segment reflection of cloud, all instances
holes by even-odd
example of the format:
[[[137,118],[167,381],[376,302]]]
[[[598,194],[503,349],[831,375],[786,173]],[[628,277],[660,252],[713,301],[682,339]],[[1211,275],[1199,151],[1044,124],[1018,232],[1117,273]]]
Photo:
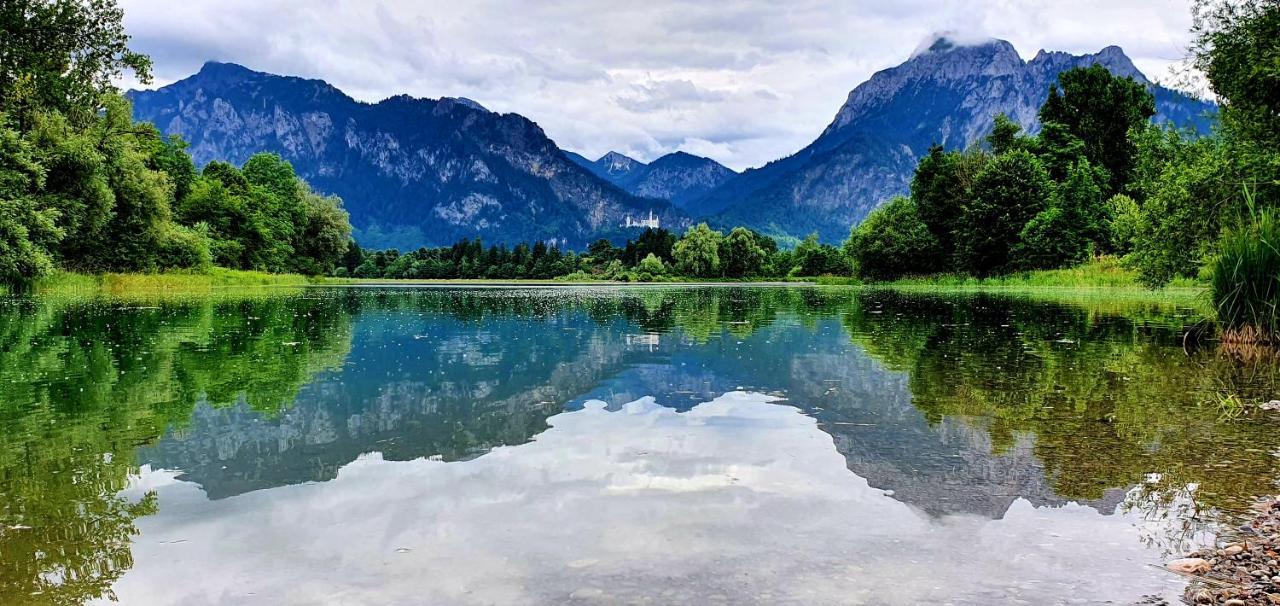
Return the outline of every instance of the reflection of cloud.
[[[813,420],[764,396],[734,392],[679,414],[646,398],[609,413],[599,403],[551,418],[552,428],[526,445],[500,448],[474,460],[451,463],[422,460],[389,463],[374,453],[345,466],[333,481],[272,488],[210,503],[196,485],[171,479],[138,481],[159,491],[160,514],[139,520],[141,535],[134,548],[135,565],[115,589],[122,603],[178,604],[407,603],[545,603],[592,597],[600,601],[700,602],[717,593],[730,603],[762,603],[989,604],[1021,599],[1053,604],[1069,597],[1091,603],[1177,589],[1160,571],[1152,570],[1130,520],[1077,506],[1041,510],[1019,500],[1000,521],[961,515],[932,521],[847,472],[842,458]]]
[[[1150,76],[1162,76],[1166,66],[1184,56],[1190,11],[1159,2],[1013,0],[1009,2],[900,0],[896,2],[807,0],[737,0],[731,3],[690,0],[650,0],[639,4],[580,0],[472,0],[465,2],[257,0],[123,0],[127,29],[139,50],[153,55],[160,84],[190,75],[207,59],[240,62],[258,70],[325,79],[361,100],[372,101],[399,94],[470,97],[499,112],[519,112],[537,121],[560,145],[594,158],[611,149],[634,151],[645,161],[674,150],[687,137],[730,145],[714,159],[736,168],[758,165],[795,151],[812,140],[830,120],[851,88],[876,70],[900,63],[929,32],[960,28],[1010,40],[1028,57],[1041,48],[1090,53],[1110,44],[1121,44]],[[729,91],[720,98],[682,107],[674,116],[667,106],[632,102],[624,92],[647,82],[684,80],[703,90]]]

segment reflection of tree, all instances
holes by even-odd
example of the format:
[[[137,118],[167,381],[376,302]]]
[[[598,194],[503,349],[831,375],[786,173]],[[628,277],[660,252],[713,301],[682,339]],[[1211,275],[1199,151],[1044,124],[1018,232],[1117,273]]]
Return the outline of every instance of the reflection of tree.
[[[1205,405],[1225,389],[1247,400],[1269,399],[1276,384],[1274,372],[1260,372],[1212,352],[1184,353],[1179,344],[1180,333],[1154,313],[1144,320],[1094,313],[1078,308],[981,295],[956,301],[868,292],[844,316],[846,328],[859,344],[890,367],[908,371],[915,405],[934,423],[945,417],[960,417],[987,429],[997,452],[1013,446],[1019,434],[1035,435],[1035,452],[1056,492],[1068,498],[1097,499],[1108,488],[1139,485],[1142,490],[1175,493],[1190,484],[1198,484],[1197,504],[1238,508],[1254,495],[1269,493],[1279,468],[1271,453],[1280,447],[1280,438],[1263,419],[1247,417],[1225,422],[1215,407]],[[1148,473],[1160,480],[1147,483]]]
[[[136,470],[136,447],[159,438],[168,426],[185,424],[200,397],[222,406],[242,398],[255,407],[273,411],[287,405],[315,371],[340,364],[350,345],[349,319],[337,300],[286,297],[178,303],[139,308],[110,303],[25,303],[0,313],[0,508],[0,603],[47,604],[79,603],[109,593],[112,582],[131,566],[130,541],[136,530],[132,520],[155,509],[153,495],[132,503],[117,496]]]

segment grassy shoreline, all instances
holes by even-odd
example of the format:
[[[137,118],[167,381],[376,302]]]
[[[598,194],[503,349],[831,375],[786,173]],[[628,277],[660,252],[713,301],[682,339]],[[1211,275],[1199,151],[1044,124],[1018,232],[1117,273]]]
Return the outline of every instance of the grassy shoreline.
[[[865,283],[855,278],[831,276],[805,278],[757,279],[753,280],[668,278],[658,282],[621,282],[600,280],[380,279],[341,278],[258,272],[214,268],[206,272],[120,273],[90,274],[59,272],[36,281],[22,291],[42,296],[133,296],[178,295],[197,296],[249,289],[284,289],[312,286],[476,286],[481,287],[534,286],[635,285],[676,287],[693,285],[760,286],[810,285],[886,289],[908,293],[933,294],[962,294],[985,293],[1024,297],[1037,300],[1095,305],[1099,303],[1149,303],[1207,310],[1206,283],[1184,279],[1162,289],[1152,290],[1140,285],[1133,272],[1125,268],[1115,258],[1102,258],[1071,269],[1035,271],[990,278],[950,275],[908,278],[890,282]],[[0,294],[12,294],[13,290],[0,284]]]
[[[60,271],[39,279],[19,289],[0,284],[0,294],[8,295],[26,293],[47,297],[117,296],[212,295],[222,291],[238,289],[295,288],[307,286],[312,281],[305,276],[293,274],[280,274],[214,268],[208,271],[174,271],[154,273],[112,273],[90,274]]]

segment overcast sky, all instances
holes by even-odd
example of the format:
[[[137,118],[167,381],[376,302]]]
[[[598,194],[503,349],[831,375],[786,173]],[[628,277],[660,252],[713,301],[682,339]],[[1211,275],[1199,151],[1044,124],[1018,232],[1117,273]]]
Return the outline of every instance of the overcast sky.
[[[851,89],[878,70],[901,63],[932,32],[949,30],[1008,39],[1028,59],[1041,48],[1081,53],[1119,44],[1152,80],[1170,80],[1170,67],[1184,56],[1190,22],[1188,0],[996,0],[992,1],[860,0],[643,0],[638,2],[574,0],[121,0],[134,48],[153,56],[157,86],[191,75],[207,60],[236,62],[261,71],[324,79],[360,100],[375,101],[402,92],[420,97],[467,96],[498,112],[517,112],[537,122],[562,147],[594,158],[612,149],[646,161],[675,150],[709,156],[738,170],[790,154],[812,141],[832,118]]]

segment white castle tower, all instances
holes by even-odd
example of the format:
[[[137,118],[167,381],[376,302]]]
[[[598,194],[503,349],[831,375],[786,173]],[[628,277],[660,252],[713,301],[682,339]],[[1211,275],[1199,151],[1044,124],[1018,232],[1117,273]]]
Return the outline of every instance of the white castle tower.
[[[660,225],[659,219],[653,214],[652,210],[650,210],[647,219],[634,220],[629,213],[627,216],[624,227],[629,228],[646,228],[659,229]]]

